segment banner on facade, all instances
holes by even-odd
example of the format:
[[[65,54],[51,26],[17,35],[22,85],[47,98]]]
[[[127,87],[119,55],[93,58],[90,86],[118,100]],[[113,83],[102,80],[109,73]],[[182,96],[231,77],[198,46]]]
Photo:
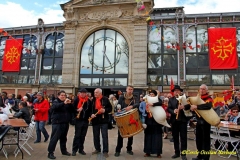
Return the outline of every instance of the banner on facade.
[[[210,69],[234,69],[238,68],[238,59],[236,49],[236,28],[210,28],[208,29],[209,41],[209,62]]]
[[[4,53],[2,65],[2,71],[5,72],[16,72],[20,71],[20,64],[22,49],[23,39],[10,39],[6,40],[5,50]]]

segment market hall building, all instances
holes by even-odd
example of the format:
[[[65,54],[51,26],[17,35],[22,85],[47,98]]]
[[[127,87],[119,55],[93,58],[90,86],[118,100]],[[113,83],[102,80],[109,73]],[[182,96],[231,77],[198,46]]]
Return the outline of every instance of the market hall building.
[[[133,85],[137,96],[147,90],[152,89],[159,89],[160,91],[168,93],[170,89],[170,81],[172,77],[174,84],[179,84],[190,95],[196,93],[199,86],[203,83],[208,85],[210,91],[222,91],[230,88],[231,77],[233,76],[236,89],[239,85],[240,73],[240,69],[231,69],[211,70],[209,66],[208,28],[217,28],[234,27],[238,30],[236,31],[237,45],[237,55],[239,60],[240,54],[240,12],[195,14],[185,14],[184,7],[162,8],[153,8],[155,3],[151,0],[145,0],[140,4],[133,0],[73,0],[61,5],[66,20],[62,23],[52,24],[44,24],[44,19],[39,19],[36,25],[20,27],[4,28],[8,35],[4,34],[0,35],[0,85],[1,91],[5,91],[9,93],[22,94],[29,92],[42,91],[47,94],[56,94],[56,91],[64,90],[68,93],[75,93],[79,88],[84,87],[93,92],[96,87],[102,88],[105,95],[115,92],[119,90],[125,91],[126,85]],[[14,38],[23,38],[20,72],[2,72],[2,64],[6,40],[10,35]],[[145,9],[140,9],[143,4]]]

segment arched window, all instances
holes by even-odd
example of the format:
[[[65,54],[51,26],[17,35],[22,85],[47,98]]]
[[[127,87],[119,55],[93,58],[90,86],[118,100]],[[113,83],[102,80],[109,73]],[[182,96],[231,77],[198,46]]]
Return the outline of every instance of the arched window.
[[[52,83],[61,84],[62,82],[62,64],[63,56],[64,40],[64,36],[63,34],[58,32],[55,32],[48,35],[45,40],[44,47],[42,62],[42,69],[40,81],[41,84],[45,84]]]
[[[88,37],[82,47],[80,65],[80,86],[106,86],[104,87],[113,86],[127,86],[128,68],[128,59],[129,55],[128,49],[128,45],[124,37],[119,33],[113,30],[106,29],[104,30],[100,30],[93,33]]]

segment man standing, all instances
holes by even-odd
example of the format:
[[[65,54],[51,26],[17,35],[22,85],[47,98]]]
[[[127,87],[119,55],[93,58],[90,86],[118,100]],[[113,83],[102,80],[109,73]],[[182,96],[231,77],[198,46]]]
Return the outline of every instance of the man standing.
[[[184,108],[184,106],[179,104],[178,100],[175,98],[179,96],[183,91],[184,90],[179,87],[181,86],[175,85],[173,89],[170,91],[174,93],[174,95],[173,97],[169,99],[168,106],[168,111],[171,115],[170,120],[171,125],[172,123],[172,135],[173,137],[175,154],[171,157],[174,158],[172,159],[180,157],[180,153],[182,158],[182,160],[187,160],[186,155],[187,154],[182,154],[182,151],[187,150],[187,118],[184,113],[182,109]],[[179,134],[180,136],[181,148],[179,146]],[[181,149],[181,152],[180,152],[180,149]]]
[[[111,103],[110,103],[108,98],[103,96],[102,93],[102,89],[98,88],[96,88],[94,92],[94,97],[92,101],[92,114],[91,116],[92,120],[93,132],[93,136],[95,151],[91,153],[93,154],[97,154],[101,152],[100,137],[100,130],[102,134],[103,146],[103,153],[105,158],[109,157],[108,153],[109,149],[108,144],[108,127],[109,115],[107,115],[111,112],[112,108]]]
[[[58,98],[54,100],[52,105],[51,110],[52,116],[51,114],[52,126],[52,130],[50,142],[48,146],[48,158],[51,159],[56,159],[56,156],[55,158],[54,153],[58,140],[60,140],[60,145],[61,153],[64,155],[70,156],[71,155],[67,150],[66,146],[68,129],[69,129],[69,124],[71,117],[72,116],[70,116],[73,111],[73,107],[70,99],[66,98],[66,93],[65,91],[61,91],[59,92],[58,93]]]
[[[198,156],[197,157],[192,159],[193,160],[209,160],[210,158],[210,154],[205,154],[208,153],[210,153],[211,142],[210,135],[211,125],[208,123],[201,117],[196,116],[197,120],[196,131],[196,144],[198,152]],[[200,105],[191,105],[191,108],[190,108],[193,112],[195,109],[202,110],[210,110],[212,107],[212,98],[209,96],[208,91],[208,87],[204,84],[203,83],[200,87],[199,91],[201,96],[201,99],[207,103]],[[205,151],[207,153],[202,154],[201,154],[202,152],[200,151]],[[187,107],[186,109],[188,109]]]
[[[137,104],[136,102],[133,95],[133,90],[134,90],[133,86],[128,85],[126,89],[126,93],[125,94],[120,96],[118,102],[121,106],[121,110],[124,109],[127,111],[128,111],[134,108],[138,108],[139,106],[138,102]],[[120,155],[121,149],[123,146],[123,139],[120,134],[119,130],[118,129],[118,134],[117,145],[115,151],[115,156],[118,157]],[[127,153],[131,155],[133,155],[132,148],[133,141],[133,137],[129,137],[128,139],[127,146]]]
[[[75,133],[73,141],[72,150],[72,156],[76,156],[76,155],[77,150],[80,154],[85,155],[87,154],[84,151],[84,143],[88,128],[88,119],[91,115],[92,111],[91,110],[91,102],[88,97],[87,95],[87,91],[84,87],[83,89],[80,89],[79,92],[78,97],[75,98],[74,103],[73,105],[76,113],[75,116],[76,116]]]

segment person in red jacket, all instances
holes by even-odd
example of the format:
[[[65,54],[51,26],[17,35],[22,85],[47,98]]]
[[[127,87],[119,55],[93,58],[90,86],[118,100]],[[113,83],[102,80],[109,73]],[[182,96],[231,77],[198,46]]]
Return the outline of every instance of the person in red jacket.
[[[45,138],[44,142],[48,141],[49,135],[45,128],[45,124],[48,119],[49,102],[45,99],[44,100],[43,94],[42,92],[38,92],[37,95],[37,100],[35,104],[34,105],[34,110],[35,114],[34,119],[36,123],[36,132],[37,138],[34,143],[40,143],[41,141],[41,132],[42,132]]]

